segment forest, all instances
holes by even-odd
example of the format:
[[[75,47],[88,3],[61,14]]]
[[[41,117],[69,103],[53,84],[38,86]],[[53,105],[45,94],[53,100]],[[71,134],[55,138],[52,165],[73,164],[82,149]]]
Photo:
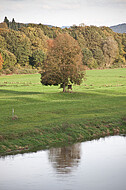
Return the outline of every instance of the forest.
[[[47,57],[48,47],[50,41],[55,39],[59,34],[66,33],[68,34],[77,41],[81,49],[82,55],[83,55],[82,60],[85,69],[96,69],[113,68],[126,67],[126,33],[121,34],[113,32],[109,27],[104,27],[88,26],[81,24],[78,26],[74,25],[69,28],[64,28],[62,29],[58,27],[44,25],[42,24],[36,24],[28,23],[30,24],[17,23],[13,17],[11,23],[6,16],[4,20],[0,25],[0,74],[25,73],[30,73],[39,72],[43,64]]]

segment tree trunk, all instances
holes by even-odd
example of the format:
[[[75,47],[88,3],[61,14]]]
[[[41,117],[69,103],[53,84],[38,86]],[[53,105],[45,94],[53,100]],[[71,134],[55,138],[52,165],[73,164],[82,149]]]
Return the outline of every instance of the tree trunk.
[[[63,92],[66,92],[65,87],[65,83],[63,83]]]

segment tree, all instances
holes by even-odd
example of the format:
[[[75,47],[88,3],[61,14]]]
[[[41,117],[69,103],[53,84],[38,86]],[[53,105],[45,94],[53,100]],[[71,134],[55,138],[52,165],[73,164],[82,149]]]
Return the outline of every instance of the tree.
[[[1,32],[1,36],[4,37],[5,40],[7,45],[7,50],[15,55],[17,59],[17,62],[22,66],[24,66],[28,64],[29,62],[29,56],[31,56],[31,44],[30,40],[23,32],[11,30],[5,30]]]
[[[49,49],[47,54],[47,58],[43,65],[41,75],[41,83],[44,85],[56,85],[60,84],[63,88],[63,92],[65,92],[65,87],[70,83],[72,83],[80,85],[84,76],[84,71],[82,61],[82,55],[81,50],[79,46],[77,41],[70,36],[69,34],[65,33],[64,34],[60,34],[57,38],[54,39],[53,44]]]
[[[83,23],[80,23],[79,25],[80,27],[84,27],[87,26]]]
[[[113,37],[109,36],[106,40],[103,41],[103,47],[102,47],[105,60],[105,65],[106,67],[110,67],[114,62],[114,59],[115,61],[117,57],[118,59],[119,52],[118,45],[116,41],[115,41]]]
[[[7,42],[6,44],[5,38],[0,35],[0,48],[5,49],[7,48]]]
[[[124,47],[124,51],[125,61],[126,59],[126,34],[123,34],[122,41],[122,43]]]
[[[86,65],[87,65],[87,62],[94,57],[93,56],[93,55],[91,51],[87,48],[83,48],[82,50],[83,58],[83,64]]]
[[[83,59],[83,65],[85,65],[89,68],[91,69],[99,67],[98,66],[97,61],[93,58],[93,54],[92,51],[91,51],[87,48],[83,48],[82,51],[83,57],[82,61]]]
[[[96,60],[98,68],[103,67],[104,63],[104,58],[103,51],[98,47],[97,47],[93,49],[92,48],[93,58]]]
[[[39,67],[42,66],[45,56],[45,55],[41,49],[36,49],[38,50],[35,50],[30,58],[30,64],[35,67]]]
[[[4,22],[0,23],[0,28],[7,29],[8,29],[8,27],[6,23],[7,22]]]
[[[4,21],[7,25],[9,28],[9,21],[7,17],[5,15]]]
[[[0,48],[0,54],[2,55],[3,61],[3,66],[2,64],[3,68],[4,69],[13,68],[17,62],[15,55],[7,50],[4,50]]]
[[[44,51],[45,53],[47,49],[47,43],[48,37],[44,35],[44,33],[41,29],[36,27],[37,28],[33,27],[35,28],[28,27],[24,27],[19,30],[22,31],[30,40],[31,44],[31,48],[33,51],[37,49],[40,49]]]
[[[18,25],[15,21],[13,17],[11,24],[11,29],[16,30],[18,30]]]
[[[3,59],[1,53],[0,56],[0,71],[2,69]]]

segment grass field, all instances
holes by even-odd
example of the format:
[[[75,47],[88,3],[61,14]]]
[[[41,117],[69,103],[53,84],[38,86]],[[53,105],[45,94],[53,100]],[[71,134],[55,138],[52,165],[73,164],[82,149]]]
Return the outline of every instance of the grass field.
[[[91,70],[86,71],[86,80],[80,86],[74,85],[72,93],[62,93],[62,89],[56,86],[42,86],[40,82],[40,74],[22,75],[15,75],[1,76],[0,79],[0,154],[18,150],[30,150],[34,148],[52,146],[61,143],[70,143],[76,141],[86,140],[86,139],[109,134],[118,132],[122,133],[126,133],[126,68],[121,69]],[[17,119],[12,120],[12,111],[14,108],[14,114],[17,115]]]

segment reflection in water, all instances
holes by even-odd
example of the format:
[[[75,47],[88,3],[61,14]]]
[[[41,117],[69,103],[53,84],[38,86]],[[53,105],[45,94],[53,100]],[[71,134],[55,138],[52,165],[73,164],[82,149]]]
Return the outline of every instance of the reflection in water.
[[[0,157],[0,190],[64,190],[103,190],[125,190],[126,188],[126,137],[120,136],[114,136],[112,137],[108,137],[86,142],[80,144],[76,144],[72,146],[61,148],[53,148],[49,150],[43,151],[39,151],[35,153],[31,153],[20,155],[10,156],[6,156],[4,159]]]
[[[66,174],[70,173],[74,168],[78,166],[81,156],[81,148],[80,143],[76,143],[78,144],[73,144],[75,145],[59,148],[51,148],[48,153],[49,160],[52,164],[54,169],[55,168],[57,172],[57,173]]]

